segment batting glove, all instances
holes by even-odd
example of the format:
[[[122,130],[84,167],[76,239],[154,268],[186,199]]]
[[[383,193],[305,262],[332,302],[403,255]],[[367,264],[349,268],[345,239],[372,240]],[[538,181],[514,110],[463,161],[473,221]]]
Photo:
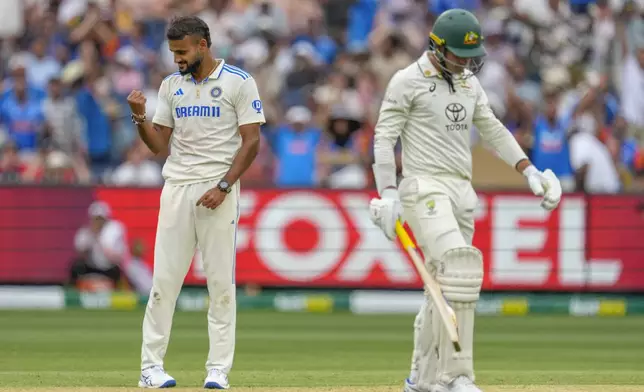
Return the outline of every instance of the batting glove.
[[[377,225],[384,233],[387,238],[393,241],[396,236],[395,228],[396,226],[396,221],[402,216],[402,208],[397,190],[391,189],[385,189],[382,193],[381,198],[375,198],[370,201],[370,217],[373,223]]]
[[[549,211],[554,210],[558,205],[561,199],[562,193],[561,185],[559,180],[553,172],[549,169],[542,172],[532,165],[524,170],[523,175],[526,177],[531,190],[535,196],[543,197],[541,204],[541,207]]]

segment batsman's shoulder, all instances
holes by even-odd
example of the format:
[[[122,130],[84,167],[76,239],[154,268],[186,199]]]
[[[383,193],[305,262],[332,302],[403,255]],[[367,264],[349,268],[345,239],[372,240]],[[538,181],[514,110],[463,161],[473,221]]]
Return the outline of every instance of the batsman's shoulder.
[[[390,80],[389,85],[391,89],[404,90],[408,89],[412,86],[414,77],[413,73],[408,67],[397,70],[393,75]]]
[[[411,64],[404,68],[399,69],[396,73],[401,82],[402,81],[410,82],[417,78],[418,74],[418,70],[414,63]]]
[[[424,80],[419,79],[414,64],[397,71],[392,77],[389,84],[389,92],[402,97],[404,96],[410,102],[418,95],[419,87],[422,87]]]

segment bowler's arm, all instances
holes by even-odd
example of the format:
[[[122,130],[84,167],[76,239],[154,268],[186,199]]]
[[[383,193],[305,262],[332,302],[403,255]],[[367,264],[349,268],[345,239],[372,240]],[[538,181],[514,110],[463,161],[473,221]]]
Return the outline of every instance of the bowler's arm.
[[[473,123],[477,128],[483,140],[490,144],[499,155],[501,159],[521,173],[532,164],[519,144],[516,139],[512,134],[494,114],[491,109],[486,95],[481,86],[477,82],[477,102],[475,108],[473,119]]]
[[[171,104],[169,99],[167,81],[163,81],[159,89],[157,105],[156,111],[152,122],[146,121],[137,125],[137,130],[142,140],[155,155],[168,155],[169,145],[174,126],[174,118],[172,114]]]
[[[241,147],[234,158],[229,171],[224,175],[223,180],[230,184],[236,183],[250,166],[258,154],[260,146],[260,126],[265,123],[262,103],[260,98],[255,80],[251,77],[243,81],[236,98],[234,104],[239,126],[239,131],[242,141]]]
[[[402,71],[398,71],[392,78],[389,83],[380,109],[377,123],[375,128],[374,141],[374,163],[372,167],[378,192],[381,197],[384,190],[392,188],[397,189],[396,172],[396,162],[394,150],[397,140],[400,136],[406,124],[409,113],[411,103],[410,92],[406,87],[404,76]]]
[[[168,150],[170,139],[173,129],[173,128],[156,123],[151,123],[147,120],[137,126],[137,130],[139,135],[148,148],[156,155],[168,155]]]

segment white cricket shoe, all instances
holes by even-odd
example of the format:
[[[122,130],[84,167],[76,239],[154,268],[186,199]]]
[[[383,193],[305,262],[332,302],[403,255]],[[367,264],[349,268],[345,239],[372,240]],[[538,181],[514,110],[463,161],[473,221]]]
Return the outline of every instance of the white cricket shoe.
[[[208,373],[204,383],[204,388],[207,389],[221,389],[219,390],[229,389],[230,387],[227,375],[221,371],[217,369],[211,369]]]
[[[420,388],[419,386],[415,384],[408,378],[405,381],[403,392],[449,392],[447,388],[439,384],[435,384],[431,386],[429,390]]]
[[[403,392],[421,392],[421,390],[416,387],[416,383],[415,385],[408,377],[407,379],[405,379]]]
[[[142,370],[141,375],[138,386],[142,388],[167,388],[176,387],[176,380],[164,371],[163,367],[159,366],[154,366]]]
[[[468,377],[464,376],[459,376],[450,383],[449,388],[449,392],[482,392]]]

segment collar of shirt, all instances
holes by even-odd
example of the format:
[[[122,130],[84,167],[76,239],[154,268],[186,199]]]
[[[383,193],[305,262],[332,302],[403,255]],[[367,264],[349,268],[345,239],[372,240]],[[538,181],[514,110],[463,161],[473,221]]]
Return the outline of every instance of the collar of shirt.
[[[192,81],[196,84],[203,84],[207,82],[211,79],[215,79],[215,80],[219,78],[224,68],[225,64],[225,63],[224,59],[216,58],[215,61],[219,61],[218,65],[204,80],[199,83],[197,83],[192,74],[190,74],[184,75],[184,80],[188,81]]]
[[[430,60],[430,56],[432,56],[432,52],[426,50],[420,57],[417,61],[417,63],[422,73],[425,78],[437,78],[442,79],[442,75],[440,71],[434,65]],[[453,81],[462,80],[466,80],[471,76],[471,72],[467,68],[463,74],[453,76]]]
[[[420,57],[417,61],[419,67],[423,76],[427,78],[438,77],[436,78],[441,78],[441,74],[431,62],[429,56],[431,56],[431,52],[425,51]]]

